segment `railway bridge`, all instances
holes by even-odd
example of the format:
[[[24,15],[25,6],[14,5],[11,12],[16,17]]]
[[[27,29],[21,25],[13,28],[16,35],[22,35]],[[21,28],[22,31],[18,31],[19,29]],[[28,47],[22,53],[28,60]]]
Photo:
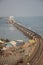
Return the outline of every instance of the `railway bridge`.
[[[13,21],[12,25],[13,23],[13,27],[14,26],[19,30],[26,36],[31,39],[37,40],[38,45],[35,50],[33,54],[31,55],[29,59],[30,65],[40,65],[39,62],[41,61],[39,61],[42,54],[43,48],[43,40],[41,36],[35,32],[34,32],[29,29],[25,27],[19,23]],[[43,56],[42,55],[42,57],[43,57]]]

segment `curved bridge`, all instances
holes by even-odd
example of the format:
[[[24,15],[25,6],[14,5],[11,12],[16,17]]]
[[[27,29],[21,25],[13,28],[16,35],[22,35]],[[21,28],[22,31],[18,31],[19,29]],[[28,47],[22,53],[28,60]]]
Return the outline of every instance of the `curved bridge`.
[[[35,51],[34,52],[29,59],[30,65],[40,65],[38,64],[43,50],[43,41],[42,37],[38,34],[26,28],[20,24],[15,22],[13,22],[13,25],[18,29],[24,34],[26,34],[24,35],[35,40],[37,40],[37,44],[38,44]]]

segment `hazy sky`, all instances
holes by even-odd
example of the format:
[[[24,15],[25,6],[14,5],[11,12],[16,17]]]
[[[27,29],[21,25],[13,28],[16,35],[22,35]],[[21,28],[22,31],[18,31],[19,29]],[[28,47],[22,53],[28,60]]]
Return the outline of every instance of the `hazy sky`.
[[[43,0],[0,0],[0,16],[9,16],[11,15],[16,16],[43,16]]]

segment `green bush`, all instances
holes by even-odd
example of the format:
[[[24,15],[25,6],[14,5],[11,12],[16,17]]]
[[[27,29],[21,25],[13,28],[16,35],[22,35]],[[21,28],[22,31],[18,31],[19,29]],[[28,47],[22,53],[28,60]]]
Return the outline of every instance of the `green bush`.
[[[7,39],[4,41],[9,42],[9,40]]]
[[[3,47],[3,46],[0,42],[0,52],[1,50]]]

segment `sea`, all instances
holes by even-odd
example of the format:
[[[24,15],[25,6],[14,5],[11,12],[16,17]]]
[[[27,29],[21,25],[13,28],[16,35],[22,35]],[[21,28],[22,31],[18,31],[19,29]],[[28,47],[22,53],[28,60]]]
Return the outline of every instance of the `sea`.
[[[25,42],[29,40],[29,38],[28,38],[20,31],[15,28],[12,24],[8,24],[8,17],[2,17],[4,18],[0,18],[0,39],[3,38],[3,39],[16,40],[23,40]],[[17,21],[16,22],[21,24],[27,28],[37,33],[43,37],[43,16],[33,16],[29,17],[17,17],[13,18]]]

